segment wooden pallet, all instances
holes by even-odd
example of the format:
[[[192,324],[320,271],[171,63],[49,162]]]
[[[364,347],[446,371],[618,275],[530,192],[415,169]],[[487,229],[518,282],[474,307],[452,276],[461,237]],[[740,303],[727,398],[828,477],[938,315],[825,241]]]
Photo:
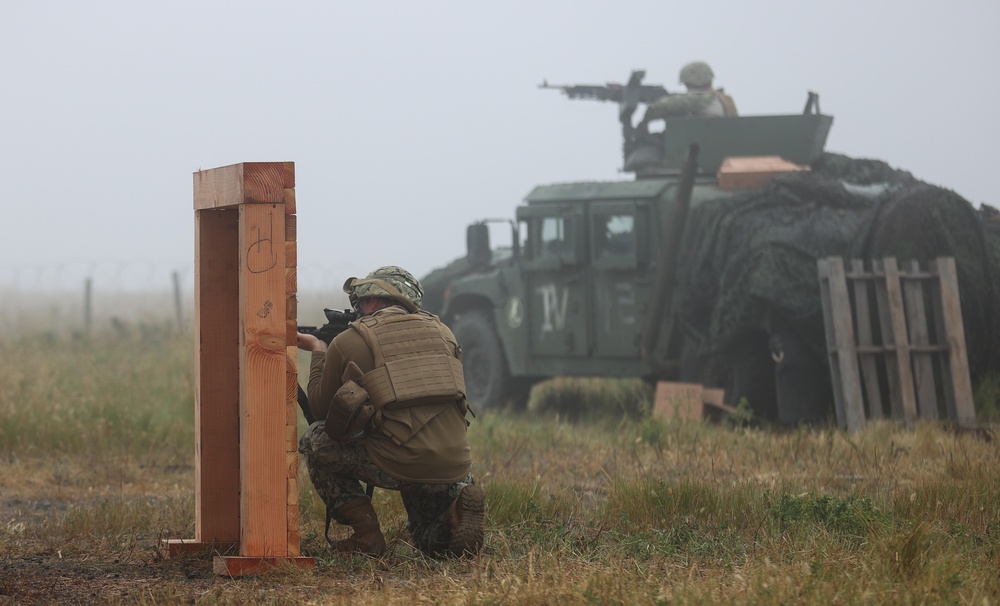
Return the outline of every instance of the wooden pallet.
[[[923,268],[916,262],[905,262],[901,268],[894,257],[876,260],[868,268],[862,260],[851,260],[847,269],[842,258],[834,257],[817,261],[829,361],[833,384],[837,423],[852,432],[862,429],[868,419],[892,418],[910,425],[918,419],[946,419],[964,426],[974,425],[975,418],[955,264],[952,257],[936,259]]]

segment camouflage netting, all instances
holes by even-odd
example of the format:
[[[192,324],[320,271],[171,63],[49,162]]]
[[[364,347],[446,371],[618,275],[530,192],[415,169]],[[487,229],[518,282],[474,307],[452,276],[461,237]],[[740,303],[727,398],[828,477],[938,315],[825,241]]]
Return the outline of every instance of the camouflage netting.
[[[713,356],[731,345],[748,330],[767,329],[776,322],[794,325],[818,353],[823,353],[825,345],[816,260],[828,256],[871,259],[891,256],[903,261],[926,261],[942,255],[956,258],[970,366],[973,376],[1000,368],[1000,293],[1000,215],[988,207],[978,211],[956,193],[922,182],[881,162],[826,153],[809,171],[776,177],[766,189],[721,198],[690,209],[678,277],[676,305],[685,333],[700,345],[700,355]]]

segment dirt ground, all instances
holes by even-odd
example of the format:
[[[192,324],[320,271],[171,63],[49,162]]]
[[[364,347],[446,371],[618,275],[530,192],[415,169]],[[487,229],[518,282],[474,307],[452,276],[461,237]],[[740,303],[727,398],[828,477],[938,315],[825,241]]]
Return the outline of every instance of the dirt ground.
[[[89,604],[113,602],[137,602],[145,596],[148,601],[155,601],[156,596],[165,598],[164,589],[169,586],[172,599],[180,603],[191,603],[211,589],[217,578],[211,571],[210,560],[189,558],[156,561],[145,553],[128,562],[60,558],[59,554],[45,554],[16,559],[0,559],[0,604]]]
[[[160,557],[152,544],[139,547],[124,559],[107,559],[102,555],[65,557],[60,550],[53,551],[41,545],[32,545],[30,541],[23,541],[18,545],[5,545],[0,554],[0,604],[86,604],[136,601],[167,586],[183,590],[182,594],[176,596],[178,602],[190,602],[210,588],[215,580],[208,557],[190,557],[167,560]],[[69,500],[6,498],[0,500],[0,521],[5,525],[42,526],[49,520],[63,514],[73,503]]]
[[[115,486],[97,481],[103,479],[86,470],[86,463],[71,466],[66,475],[78,480],[53,488],[53,474],[45,467],[30,463],[10,464],[3,462],[0,466],[0,606],[15,604],[176,603],[190,603],[223,584],[234,581],[213,575],[211,553],[165,559],[157,551],[158,538],[150,534],[135,541],[135,548],[118,553],[90,552],[55,547],[46,536],[48,526],[57,522],[72,508],[87,502],[98,503],[112,495],[127,500],[158,500],[150,495],[176,492],[190,481],[188,469],[171,470],[165,474],[150,474],[142,483],[123,482]],[[95,537],[92,543],[99,544],[102,537]]]

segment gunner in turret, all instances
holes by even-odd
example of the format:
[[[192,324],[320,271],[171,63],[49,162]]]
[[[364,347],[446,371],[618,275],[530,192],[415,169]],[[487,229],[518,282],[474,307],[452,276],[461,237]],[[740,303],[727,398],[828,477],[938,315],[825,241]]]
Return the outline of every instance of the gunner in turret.
[[[700,61],[695,61],[684,66],[680,72],[680,83],[684,84],[687,92],[665,96],[649,104],[642,120],[636,128],[647,132],[649,122],[659,119],[681,117],[736,117],[738,113],[733,99],[722,90],[713,88],[714,73],[707,63]]]

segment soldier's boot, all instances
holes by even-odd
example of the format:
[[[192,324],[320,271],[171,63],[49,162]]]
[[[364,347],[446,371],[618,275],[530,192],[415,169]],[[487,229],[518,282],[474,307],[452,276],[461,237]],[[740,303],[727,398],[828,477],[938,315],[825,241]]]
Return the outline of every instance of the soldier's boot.
[[[339,518],[346,519],[355,532],[350,537],[338,541],[333,545],[336,551],[342,553],[359,553],[376,557],[383,555],[386,550],[386,541],[381,531],[377,515],[368,497],[362,496],[352,500],[334,512]]]
[[[465,554],[477,555],[483,544],[484,534],[485,494],[482,488],[473,484],[464,487],[459,494],[458,498],[454,500],[444,514],[445,523],[449,529],[450,535],[447,552],[454,556],[461,556]]]

